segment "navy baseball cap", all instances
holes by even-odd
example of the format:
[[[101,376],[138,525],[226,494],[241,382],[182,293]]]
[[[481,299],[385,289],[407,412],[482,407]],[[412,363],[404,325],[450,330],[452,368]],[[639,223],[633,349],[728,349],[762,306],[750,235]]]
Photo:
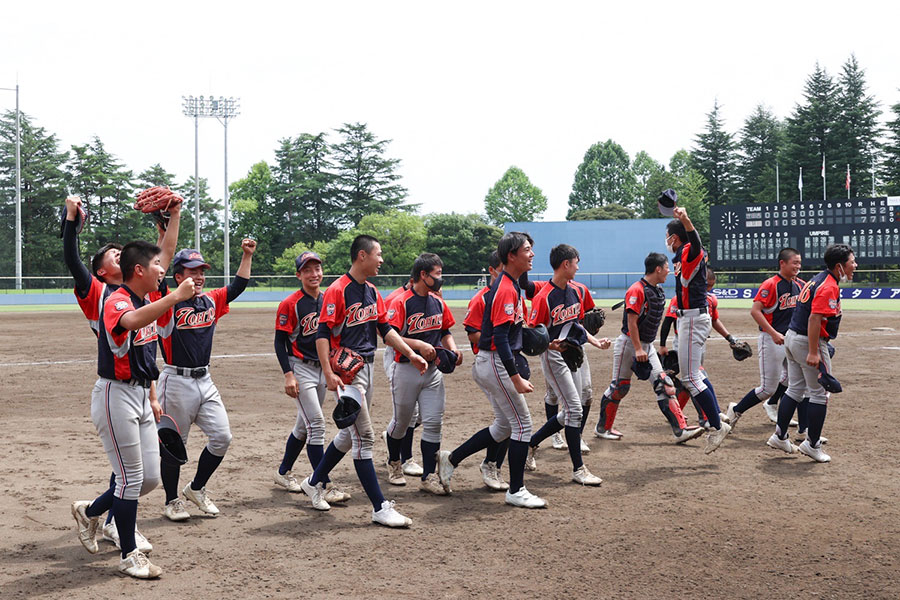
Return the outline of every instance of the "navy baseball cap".
[[[176,253],[173,260],[173,267],[179,267],[190,268],[203,267],[206,269],[212,268],[207,264],[199,251],[195,249],[187,249],[183,249]]]
[[[299,271],[310,261],[315,261],[321,264],[322,262],[321,258],[314,252],[310,251],[304,252],[295,259],[296,270]]]
[[[667,189],[662,192],[658,198],[658,208],[660,213],[665,216],[674,216],[674,209],[677,203],[677,194],[674,189]]]

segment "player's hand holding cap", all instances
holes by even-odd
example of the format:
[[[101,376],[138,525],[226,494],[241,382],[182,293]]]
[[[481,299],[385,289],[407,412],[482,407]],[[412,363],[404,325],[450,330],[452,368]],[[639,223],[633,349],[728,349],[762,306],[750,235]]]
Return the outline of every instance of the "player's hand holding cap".
[[[677,194],[674,189],[669,188],[662,192],[658,198],[658,205],[659,211],[663,216],[674,216],[674,210],[677,204]]]

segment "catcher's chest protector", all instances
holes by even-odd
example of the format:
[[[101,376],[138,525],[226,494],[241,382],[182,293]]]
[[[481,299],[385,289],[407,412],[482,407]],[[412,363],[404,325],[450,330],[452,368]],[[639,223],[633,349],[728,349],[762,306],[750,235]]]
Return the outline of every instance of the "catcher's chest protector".
[[[645,343],[654,342],[666,308],[666,299],[664,290],[658,286],[650,284],[642,278],[640,282],[643,288],[645,302],[640,311],[638,318],[638,332],[641,341]],[[628,313],[626,309],[623,315],[623,331],[627,330],[627,319]]]

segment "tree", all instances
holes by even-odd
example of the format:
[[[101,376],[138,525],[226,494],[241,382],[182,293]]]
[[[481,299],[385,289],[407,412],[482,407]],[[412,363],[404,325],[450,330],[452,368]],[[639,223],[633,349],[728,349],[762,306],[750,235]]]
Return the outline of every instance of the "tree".
[[[618,204],[632,208],[635,202],[635,178],[628,155],[622,147],[610,139],[605,142],[593,144],[586,153],[576,172],[572,190],[569,197],[569,209],[567,218],[577,211],[607,204]]]
[[[223,201],[212,199],[209,194],[208,182],[207,178],[199,178],[200,248],[209,263],[215,271],[220,271],[224,252],[223,223]],[[189,177],[184,183],[173,187],[185,200],[181,213],[179,248],[198,248],[194,235],[195,189],[194,177]]]
[[[21,212],[22,234],[22,271],[24,276],[58,274],[64,272],[60,242],[57,237],[59,230],[59,210],[66,196],[66,183],[63,168],[69,154],[60,150],[56,136],[35,125],[27,115],[21,113]],[[0,273],[11,274],[15,272],[15,214],[16,184],[15,159],[16,117],[14,111],[6,111],[0,119],[0,225],[0,241],[4,250],[0,255]]]
[[[547,209],[547,199],[537,186],[533,185],[525,173],[517,167],[511,166],[488,192],[485,198],[485,211],[490,221],[498,226],[508,222],[532,221]]]
[[[364,123],[346,123],[336,130],[342,137],[341,141],[330,147],[336,170],[335,186],[336,198],[346,222],[356,226],[366,215],[384,213],[392,209],[415,210],[416,205],[404,204],[407,194],[406,188],[399,184],[400,176],[396,172],[401,160],[383,156],[391,140],[377,140]]]
[[[674,186],[674,179],[666,170],[664,166],[643,150],[636,154],[632,163],[632,168],[636,181],[636,192],[637,214],[642,218],[659,218],[657,203],[657,198],[662,191]]]
[[[848,164],[851,175],[850,192],[851,197],[867,196],[870,194],[870,180],[866,175],[870,170],[881,131],[878,122],[881,112],[874,97],[866,93],[865,71],[858,64],[855,55],[851,55],[844,65],[838,79],[837,107],[839,115],[835,124],[834,133],[839,150],[834,157],[837,168],[844,167],[845,174]],[[846,182],[845,178],[840,178],[841,183]]]
[[[881,149],[884,157],[880,172],[880,177],[883,182],[886,195],[900,195],[900,102],[890,107],[894,118],[887,123],[887,137]]]
[[[433,214],[425,217],[426,237],[425,251],[438,254],[442,259],[444,271],[448,273],[480,273],[486,264],[489,254],[495,249],[503,233],[503,229],[488,224],[481,215],[449,213],[450,214]]]
[[[609,204],[601,206],[577,211],[571,214],[568,219],[573,221],[580,220],[614,220],[631,219],[635,218],[635,212],[630,208],[617,204]]]
[[[720,113],[721,107],[716,99],[712,111],[707,114],[707,123],[705,131],[695,136],[695,145],[692,152],[693,166],[707,181],[707,202],[711,204],[720,205],[728,202],[732,191],[732,183],[734,172],[734,151],[735,147],[732,135],[725,130],[724,121]]]
[[[268,165],[264,160],[252,165],[247,176],[229,185],[232,221],[230,229],[231,236],[230,241],[231,247],[239,247],[242,239],[248,237],[257,240],[257,248],[253,259],[260,264],[268,264],[282,248],[271,244],[276,241],[272,239],[273,228],[265,209],[270,203],[270,192],[273,187],[273,177]],[[241,256],[239,252],[232,260],[235,271],[239,265]]]
[[[740,152],[737,162],[734,200],[741,203],[758,202],[773,202],[777,199],[774,182],[775,170],[784,142],[783,126],[768,108],[759,104],[746,120],[741,130],[738,145]]]

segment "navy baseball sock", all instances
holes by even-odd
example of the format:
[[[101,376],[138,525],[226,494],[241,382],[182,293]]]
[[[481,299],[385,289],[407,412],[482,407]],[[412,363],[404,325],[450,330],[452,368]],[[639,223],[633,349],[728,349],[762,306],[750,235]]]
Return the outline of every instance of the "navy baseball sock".
[[[124,559],[129,553],[135,549],[136,545],[134,533],[136,525],[136,520],[138,504],[138,500],[126,500],[114,497],[112,509],[120,539],[121,554]]]
[[[110,498],[110,502],[106,509],[107,511],[106,524],[108,525],[113,520],[113,516],[110,510],[112,505]],[[114,495],[116,477],[115,472],[112,472],[110,478],[110,489]],[[99,516],[98,514],[94,516]]]
[[[224,458],[223,456],[217,456],[212,453],[205,447],[198,461],[198,467],[194,478],[190,485],[192,490],[196,491],[203,488]]]
[[[450,461],[455,467],[464,459],[473,454],[487,448],[493,440],[489,428],[484,428],[476,433],[466,441],[451,452]]]
[[[405,441],[405,438],[399,439],[395,439],[388,433],[386,440],[390,462],[402,461],[402,447]]]
[[[809,414],[808,410],[810,405],[809,398],[807,397],[800,401],[797,406],[798,433],[806,432],[808,430],[809,422]]]
[[[553,415],[535,434],[533,434],[529,445],[536,448],[544,440],[554,434],[562,430],[564,426],[559,420],[557,416]],[[579,445],[579,453],[580,451],[580,443]]]
[[[354,459],[354,466],[358,476],[359,480],[363,487],[366,494],[372,503],[375,511],[381,510],[382,504],[385,500],[378,482],[372,459]]]
[[[346,453],[339,451],[332,441],[329,445],[310,478],[310,484],[314,486],[320,482],[326,483],[330,472],[340,461],[344,457]]]
[[[780,382],[779,383],[774,394],[768,399],[767,403],[770,405],[777,405],[780,400],[783,396],[787,389],[786,385]]]
[[[324,452],[324,447],[321,445],[317,445],[307,444],[307,456],[314,470],[323,458]],[[326,484],[331,482],[328,475],[323,475],[322,482]]]
[[[160,466],[161,478],[165,493],[165,500],[166,504],[178,497],[179,490],[178,485],[180,474],[180,466],[167,463],[163,461]]]
[[[827,411],[827,405],[807,402],[808,406],[809,425],[807,435],[807,439],[810,445],[814,447],[818,446],[825,420]]]
[[[301,440],[294,436],[293,432],[291,432],[286,442],[284,456],[278,471],[282,475],[292,470],[297,458],[302,450],[305,440]]]
[[[584,429],[588,419],[591,409],[591,404],[582,405],[582,416],[581,420],[580,431],[583,437]]]
[[[743,413],[750,408],[762,402],[758,397],[754,389],[745,395],[733,409],[735,413]]]
[[[710,381],[708,377],[704,377],[703,381],[712,394],[717,403],[717,399],[715,391],[713,386]]]
[[[788,429],[791,418],[793,417],[794,411],[797,406],[798,402],[785,394],[781,399],[778,406],[778,416],[776,428],[776,434],[781,439],[786,439],[788,435]]]
[[[98,497],[86,508],[85,513],[88,517],[98,517],[109,510],[109,519],[107,523],[111,520],[113,515],[111,510],[113,503],[115,487],[111,487]]]
[[[719,416],[719,407],[711,387],[709,387],[694,398],[704,412],[709,423],[712,428],[717,429],[721,428],[721,422]]]
[[[525,464],[528,452],[529,444],[526,442],[511,440],[508,451],[510,479],[509,484],[509,493],[513,494],[519,491],[524,485],[524,474]]]
[[[400,442],[402,442],[400,450],[400,458],[404,463],[407,461],[412,459],[415,427],[408,427],[406,433]]]
[[[573,465],[573,471],[579,469],[583,464],[580,440],[581,442],[581,432],[579,427],[569,426],[564,426],[564,433],[568,447],[568,451]]]
[[[428,442],[423,439],[420,442],[420,446],[422,454],[423,464],[423,472],[422,481],[430,474],[435,472],[436,468],[436,455],[440,448],[440,443]]]
[[[496,462],[498,452],[500,448],[500,445],[492,440],[486,449],[485,453],[485,457],[483,462]]]
[[[496,463],[498,470],[502,465],[507,456],[510,443],[510,438],[508,438],[498,443]]]
[[[552,418],[557,415],[558,411],[558,404],[554,405],[545,402],[544,406],[545,410],[546,417],[548,421]]]

